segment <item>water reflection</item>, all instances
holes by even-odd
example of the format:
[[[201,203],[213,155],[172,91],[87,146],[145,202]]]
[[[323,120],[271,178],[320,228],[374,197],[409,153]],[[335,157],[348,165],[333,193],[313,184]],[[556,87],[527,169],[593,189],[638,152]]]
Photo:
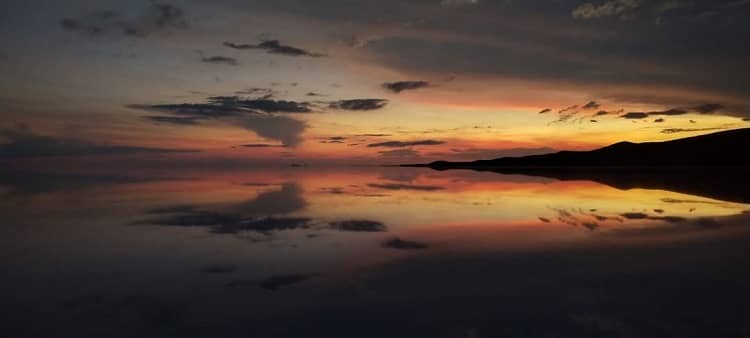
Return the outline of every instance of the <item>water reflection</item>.
[[[720,188],[703,195],[654,185],[653,180],[608,185],[590,180],[464,171],[441,172],[411,168],[359,168],[340,170],[300,169],[173,173],[169,176],[85,179],[57,183],[52,175],[36,181],[33,175],[0,180],[0,211],[6,223],[0,228],[0,264],[6,273],[0,293],[6,320],[1,329],[12,336],[102,336],[261,337],[335,336],[544,337],[561,336],[665,337],[742,336],[747,333],[750,289],[747,285],[750,206],[738,190]],[[695,176],[705,191],[715,176]]]

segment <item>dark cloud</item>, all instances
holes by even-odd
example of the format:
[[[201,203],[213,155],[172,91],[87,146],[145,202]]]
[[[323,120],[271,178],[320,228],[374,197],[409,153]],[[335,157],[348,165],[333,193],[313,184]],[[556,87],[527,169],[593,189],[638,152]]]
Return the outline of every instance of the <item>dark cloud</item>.
[[[201,267],[200,271],[203,273],[214,274],[227,274],[235,272],[238,268],[236,265],[213,265],[209,266]]]
[[[373,183],[368,185],[369,187],[374,188],[386,190],[405,190],[426,191],[434,191],[443,190],[444,188],[439,186],[417,185],[409,184],[387,183]]]
[[[257,44],[238,44],[230,42],[224,42],[223,45],[230,48],[243,50],[248,49],[260,49],[265,50],[269,53],[297,57],[301,56],[310,57],[324,57],[328,55],[318,53],[310,52],[306,50],[299,48],[281,44],[278,40],[264,40]]]
[[[709,131],[716,130],[724,130],[728,128],[722,127],[715,127],[713,128],[671,128],[663,129],[660,133],[667,134],[671,134],[687,132]]]
[[[237,97],[217,96],[208,98],[206,103],[192,103],[149,105],[129,105],[130,108],[171,114],[177,116],[146,116],[145,118],[156,122],[177,125],[196,125],[213,120],[241,127],[251,131],[264,138],[281,141],[285,146],[293,147],[302,142],[301,135],[307,127],[307,123],[279,114],[294,113],[304,113],[311,112],[308,103],[289,101],[264,99],[242,99]]]
[[[254,148],[266,148],[281,147],[285,147],[282,145],[270,144],[260,143],[256,143],[254,144],[245,144],[237,146],[237,147]]]
[[[471,5],[475,5],[479,3],[479,0],[443,0],[439,3],[443,6],[448,7],[454,7]]]
[[[225,107],[229,107],[236,109],[258,111],[269,113],[309,113],[313,111],[310,108],[310,103],[306,102],[301,102],[281,100],[274,100],[266,98],[245,99],[235,96],[216,96],[207,98],[209,103]]]
[[[180,125],[197,125],[201,118],[191,117],[186,117],[164,116],[143,116],[143,118],[159,123],[173,124]]]
[[[629,14],[630,14],[640,6],[640,0],[608,0],[604,2],[597,4],[590,2],[582,4],[575,8],[571,13],[572,17],[576,19],[583,19],[583,20],[604,18],[611,17],[618,17],[622,19],[627,18]]]
[[[354,136],[367,137],[386,137],[393,136],[390,134],[374,133],[371,133],[367,134],[359,134]]]
[[[172,29],[181,29],[187,27],[188,24],[182,9],[172,5],[153,2],[146,12],[137,17],[129,18],[124,17],[119,12],[108,10],[98,11],[76,19],[70,18],[65,18],[60,21],[61,27],[66,30],[80,33],[92,36],[118,36],[146,37],[158,31],[164,31]]]
[[[331,102],[329,103],[329,107],[335,109],[347,110],[356,111],[364,111],[381,109],[387,105],[388,100],[382,99],[351,99],[349,100],[342,100]]]
[[[600,104],[594,101],[590,101],[581,107],[583,109],[587,109],[585,110],[592,109],[596,109],[600,107]]]
[[[602,116],[607,115],[610,113],[607,111],[602,110],[598,111],[595,115],[596,116]]]
[[[659,119],[655,119],[654,122],[657,123],[663,123],[665,120],[662,118],[657,118]]]
[[[550,108],[546,108],[542,110],[538,113],[540,114],[544,114],[552,111],[551,110]]]
[[[344,221],[340,221],[330,222],[329,225],[332,229],[335,229],[340,231],[361,232],[383,232],[387,231],[387,226],[381,222],[369,220],[346,220]]]
[[[708,104],[704,104],[697,106],[696,106],[691,109],[702,114],[710,114],[715,112],[724,108],[721,104],[713,103],[706,103]]]
[[[383,157],[415,157],[419,156],[419,154],[416,150],[410,149],[406,148],[408,149],[399,149],[384,151],[379,151],[378,154]]]
[[[223,56],[211,56],[209,57],[203,57],[201,58],[201,62],[214,64],[223,64],[235,66],[238,65],[238,61],[235,58]]]
[[[435,140],[417,140],[415,141],[390,141],[368,144],[367,147],[385,147],[394,148],[416,146],[427,146],[440,145],[446,142]]]
[[[290,274],[286,275],[275,275],[259,281],[243,280],[233,281],[226,284],[225,287],[230,288],[249,286],[257,286],[270,291],[276,291],[283,287],[289,286],[303,282],[315,276],[314,275],[302,274]]]
[[[405,250],[417,250],[424,249],[428,248],[429,245],[415,241],[401,239],[401,238],[396,237],[387,240],[382,243],[382,246],[386,248]]]
[[[18,158],[52,156],[106,155],[114,155],[172,153],[182,153],[197,152],[194,150],[166,149],[160,148],[141,147],[120,145],[103,145],[92,143],[88,141],[39,135],[34,133],[27,126],[19,126],[14,129],[0,129],[0,140],[4,139],[5,143],[0,144],[0,158]]]
[[[629,119],[641,119],[645,118],[649,116],[649,114],[644,112],[630,112],[622,115],[621,116],[622,118]]]
[[[425,81],[399,81],[397,82],[390,82],[382,84],[382,87],[390,91],[395,93],[399,93],[405,90],[413,90],[428,87],[431,85]]]

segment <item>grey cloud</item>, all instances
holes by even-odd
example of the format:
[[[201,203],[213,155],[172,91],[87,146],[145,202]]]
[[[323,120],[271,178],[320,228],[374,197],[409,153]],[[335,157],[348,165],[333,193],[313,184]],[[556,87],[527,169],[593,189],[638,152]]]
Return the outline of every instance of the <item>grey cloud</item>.
[[[440,4],[443,6],[449,7],[453,7],[471,5],[475,5],[479,3],[479,0],[442,0]]]
[[[397,237],[386,240],[381,245],[386,248],[396,249],[403,250],[417,250],[424,249],[428,248],[428,245],[420,242],[409,240],[405,240]]]
[[[223,64],[235,66],[238,65],[238,61],[235,58],[223,56],[212,56],[208,57],[203,57],[201,58],[201,62],[207,63],[218,64]]]
[[[207,98],[210,103],[226,107],[262,111],[268,113],[308,113],[313,111],[309,108],[311,103],[305,102],[301,102],[281,100],[273,100],[265,98],[255,99],[243,99],[236,96],[215,96]]]
[[[382,87],[390,91],[395,93],[399,93],[405,90],[413,90],[428,87],[431,85],[425,81],[399,81],[397,82],[390,82],[382,84]]]
[[[387,226],[381,222],[369,220],[346,220],[344,221],[340,221],[330,222],[329,225],[331,228],[336,229],[341,231],[358,232],[383,232],[387,231]]]
[[[302,133],[308,128],[305,122],[283,116],[246,115],[248,116],[237,117],[232,119],[232,124],[237,125],[254,132],[258,135],[265,138],[281,141],[286,146],[291,147],[295,147],[302,142]]]
[[[351,99],[349,100],[342,100],[336,101],[329,103],[329,107],[335,109],[347,110],[356,111],[364,111],[381,109],[387,105],[388,101],[384,99]]]
[[[266,148],[279,147],[283,147],[283,145],[268,144],[262,143],[256,143],[254,144],[245,144],[237,146],[237,147],[254,148]]]
[[[119,155],[138,154],[161,153],[180,153],[197,152],[194,150],[186,150],[143,147],[119,145],[102,145],[80,140],[39,135],[34,133],[27,126],[19,126],[15,129],[0,129],[0,139],[5,139],[6,143],[0,144],[0,158],[19,158],[53,156],[105,155]]]
[[[641,119],[645,118],[649,116],[649,114],[644,112],[629,112],[622,115],[621,116],[622,118],[629,119]]]
[[[713,103],[708,103],[697,106],[696,106],[691,109],[702,114],[710,114],[715,112],[724,108],[721,104]]]
[[[716,127],[714,128],[670,128],[664,129],[660,132],[666,134],[671,134],[687,132],[711,131],[714,130],[724,130],[728,128],[720,127]]]
[[[419,154],[416,150],[410,149],[397,149],[393,150],[383,151],[378,152],[379,155],[383,157],[414,157],[419,156]]]
[[[592,109],[596,109],[600,107],[600,104],[595,101],[591,101],[580,107],[583,109],[587,109],[585,110]]]
[[[446,142],[435,140],[418,140],[416,141],[391,141],[369,144],[368,143],[367,147],[389,147],[393,148],[415,146],[425,146],[440,145]]]
[[[371,184],[368,184],[369,187],[374,188],[386,190],[403,190],[426,191],[434,191],[443,190],[444,188],[439,186],[419,185],[408,184],[394,183],[375,183]]]
[[[264,40],[257,44],[238,44],[230,42],[224,42],[223,45],[230,48],[243,50],[248,49],[260,49],[265,50],[269,53],[297,57],[301,56],[310,57],[325,57],[325,54],[310,52],[306,50],[299,48],[281,44],[278,40]]]
[[[585,3],[575,8],[571,13],[572,17],[578,19],[595,19],[609,17],[618,17],[623,18],[640,6],[640,0],[608,0],[598,5],[591,2]]]
[[[181,8],[172,5],[153,2],[148,8],[146,12],[137,17],[131,18],[125,18],[119,12],[108,10],[99,11],[76,19],[70,18],[65,18],[60,21],[61,27],[66,30],[80,33],[92,36],[119,35],[123,36],[146,37],[157,31],[162,31],[172,29],[179,29],[187,27],[187,23],[184,12]]]
[[[177,116],[145,116],[150,120],[162,123],[169,123],[175,125],[197,125],[210,120],[219,121],[244,128],[253,132],[262,137],[282,142],[286,146],[293,147],[302,142],[301,135],[307,127],[306,123],[283,115],[279,115],[274,113],[298,113],[308,111],[306,104],[290,101],[279,101],[264,99],[249,99],[245,100],[234,97],[210,97],[207,103],[195,103],[148,105],[129,105],[128,108],[166,113]]]

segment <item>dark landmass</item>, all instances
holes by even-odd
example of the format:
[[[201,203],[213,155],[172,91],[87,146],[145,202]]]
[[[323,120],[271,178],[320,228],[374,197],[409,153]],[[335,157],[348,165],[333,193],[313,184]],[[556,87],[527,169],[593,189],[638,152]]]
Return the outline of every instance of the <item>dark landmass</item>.
[[[649,189],[661,189],[742,203],[750,203],[750,157],[744,153],[750,148],[750,128],[745,128],[663,142],[636,143],[622,142],[591,151],[563,151],[550,154],[519,157],[508,157],[491,160],[481,160],[470,162],[457,162],[439,161],[426,164],[402,165],[406,167],[427,167],[437,170],[462,169],[546,177],[562,180],[590,180],[620,189],[644,188]]]

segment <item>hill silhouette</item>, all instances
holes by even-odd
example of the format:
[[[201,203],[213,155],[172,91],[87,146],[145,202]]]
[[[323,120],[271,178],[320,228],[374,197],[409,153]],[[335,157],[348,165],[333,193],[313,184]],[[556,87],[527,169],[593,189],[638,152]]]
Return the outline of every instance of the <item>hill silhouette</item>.
[[[437,170],[464,169],[553,178],[561,180],[590,180],[621,189],[643,188],[650,189],[660,189],[743,203],[750,203],[750,179],[749,175],[750,157],[743,152],[750,148],[750,128],[745,128],[663,142],[636,143],[622,142],[591,151],[563,151],[551,154],[504,158],[466,162],[455,162],[439,161],[431,163],[405,166],[428,167]]]
[[[471,162],[458,162],[438,161],[425,165],[433,168],[484,167],[564,167],[577,166],[581,167],[622,166],[745,166],[750,165],[750,157],[743,153],[741,149],[750,149],[750,128],[745,128],[663,142],[634,143],[628,142],[621,142],[591,151],[561,151],[557,153],[519,157],[507,157],[489,160],[479,160]]]

